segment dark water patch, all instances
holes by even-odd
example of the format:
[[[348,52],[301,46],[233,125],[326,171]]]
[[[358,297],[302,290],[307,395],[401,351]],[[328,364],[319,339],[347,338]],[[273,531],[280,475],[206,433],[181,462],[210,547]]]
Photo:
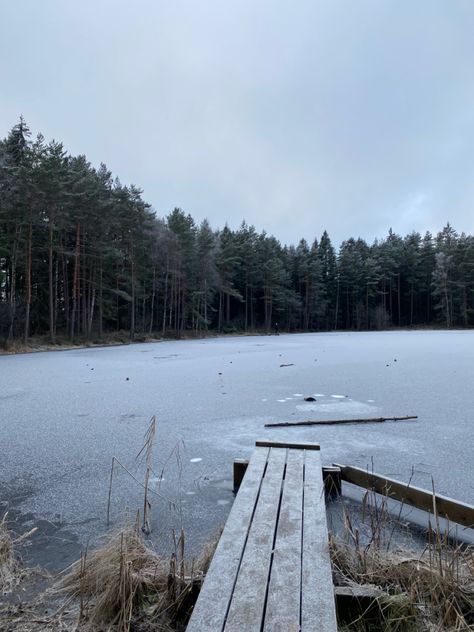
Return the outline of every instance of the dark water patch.
[[[4,517],[6,525],[12,536],[13,540],[18,540],[14,545],[14,553],[25,572],[21,581],[10,594],[3,597],[4,603],[14,603],[31,601],[50,584],[51,577],[63,570],[79,558],[83,548],[77,536],[69,529],[67,524],[56,521],[50,521],[30,512],[23,512],[18,506],[34,494],[34,489],[30,487],[17,488],[13,485],[1,484],[0,489],[0,519]]]

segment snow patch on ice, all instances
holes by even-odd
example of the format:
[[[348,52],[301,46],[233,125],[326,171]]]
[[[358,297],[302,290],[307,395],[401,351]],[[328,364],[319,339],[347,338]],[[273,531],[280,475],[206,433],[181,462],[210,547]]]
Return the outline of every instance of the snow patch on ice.
[[[287,401],[284,399],[278,399],[277,402],[284,403]]]
[[[153,477],[155,478],[150,478],[149,481],[150,484],[153,485],[159,486],[160,483],[166,480],[165,478],[161,477]]]
[[[310,412],[349,414],[359,415],[372,414],[379,410],[377,407],[369,405],[365,403],[356,401],[346,401],[342,402],[342,401],[327,403],[314,403],[297,405],[296,407],[299,411]]]
[[[229,504],[230,501],[227,499],[218,499],[217,502],[217,504],[222,506],[225,505]]]
[[[339,399],[344,399],[345,397],[344,395],[340,395],[335,394],[331,395],[332,398]]]
[[[292,396],[295,397],[303,397],[303,394],[299,393],[296,393]]]
[[[202,458],[197,457],[195,458],[190,459],[191,464],[192,463],[196,463],[202,461]]]

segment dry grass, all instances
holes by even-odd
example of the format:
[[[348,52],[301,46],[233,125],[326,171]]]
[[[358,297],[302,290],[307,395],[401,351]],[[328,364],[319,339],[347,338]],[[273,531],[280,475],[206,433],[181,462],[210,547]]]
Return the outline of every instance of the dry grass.
[[[387,517],[386,508],[372,499],[369,518],[367,514],[367,502],[363,506],[371,534],[363,539],[346,514],[345,521],[345,533],[343,537],[330,536],[330,545],[335,583],[346,585],[355,585],[382,589],[382,595],[377,598],[379,618],[377,624],[367,622],[361,617],[341,629],[349,631],[376,630],[388,632],[433,632],[474,630],[474,548],[463,545],[452,546],[447,535],[441,535],[436,518],[437,530],[429,528],[426,547],[421,551],[402,549],[393,544],[393,525]]]
[[[173,553],[169,559],[164,559],[146,546],[138,525],[132,528],[126,528],[109,538],[103,547],[86,554],[63,574],[54,590],[56,594],[65,594],[80,604],[79,619],[94,628],[109,627],[120,632],[128,632],[132,630],[175,630],[184,629],[215,547],[215,543],[207,548],[200,558],[187,564],[185,560],[185,541],[183,531],[175,540]]]
[[[0,521],[0,595],[4,596],[10,593],[28,573],[27,569],[22,568],[15,550],[17,545],[32,535],[37,529],[35,528],[15,538],[7,527],[7,514],[6,512]]]
[[[15,577],[17,574],[17,563],[15,559],[13,547],[13,539],[6,526],[6,513],[0,522],[0,594],[5,594],[11,590],[12,586],[15,582]]]

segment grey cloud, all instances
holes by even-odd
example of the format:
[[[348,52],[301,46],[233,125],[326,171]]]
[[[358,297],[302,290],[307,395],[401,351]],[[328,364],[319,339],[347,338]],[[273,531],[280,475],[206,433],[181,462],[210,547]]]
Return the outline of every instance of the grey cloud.
[[[1,22],[8,25],[0,41],[2,97],[0,111],[5,133],[22,112],[34,130],[62,140],[71,153],[85,153],[94,164],[103,161],[124,181],[143,186],[146,199],[163,215],[178,204],[199,220],[207,216],[214,226],[237,226],[243,218],[286,242],[315,238],[326,228],[337,243],[348,236],[383,237],[390,226],[400,233],[439,229],[448,220],[460,231],[474,232],[474,160],[474,82],[472,74],[474,6],[470,0],[421,0],[417,2],[378,0],[340,0],[288,2],[242,0],[236,3],[204,0],[200,2],[114,1],[67,3],[57,0],[41,2],[1,3]]]

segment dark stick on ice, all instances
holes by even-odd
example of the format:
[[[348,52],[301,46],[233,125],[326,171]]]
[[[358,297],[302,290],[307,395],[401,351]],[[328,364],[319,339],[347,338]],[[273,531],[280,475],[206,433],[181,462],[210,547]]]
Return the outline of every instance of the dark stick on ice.
[[[279,427],[298,426],[321,425],[352,424],[350,423],[381,423],[387,421],[402,421],[415,419],[419,416],[403,416],[401,417],[382,417],[376,418],[354,419],[317,420],[313,421],[284,422],[272,423],[265,424],[265,427]]]

